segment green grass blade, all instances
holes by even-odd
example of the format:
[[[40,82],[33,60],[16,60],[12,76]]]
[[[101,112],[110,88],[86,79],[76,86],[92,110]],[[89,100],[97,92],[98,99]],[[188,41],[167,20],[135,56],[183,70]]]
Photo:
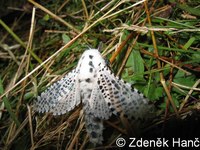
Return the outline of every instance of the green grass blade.
[[[188,41],[184,46],[185,49],[187,49],[192,45],[195,40],[195,37],[191,37]]]
[[[24,42],[13,32],[11,28],[9,28],[0,18],[0,25],[2,25],[8,32],[20,45],[26,49],[26,46]],[[31,49],[28,49],[29,52],[35,60],[37,60],[41,65],[42,61]]]
[[[13,113],[12,108],[10,103],[6,97],[3,97],[3,102],[8,112],[13,120],[16,124],[18,127],[20,124],[20,123],[17,118],[15,114]],[[0,94],[3,94],[4,92],[2,81],[0,76]]]

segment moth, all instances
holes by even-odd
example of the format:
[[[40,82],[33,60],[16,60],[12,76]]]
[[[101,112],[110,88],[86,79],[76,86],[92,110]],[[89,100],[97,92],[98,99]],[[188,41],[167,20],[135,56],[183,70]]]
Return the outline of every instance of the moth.
[[[117,115],[124,114],[124,116],[131,120],[136,120],[143,119],[149,112],[150,108],[148,104],[148,100],[136,89],[132,88],[130,84],[126,83],[121,79],[120,79],[113,74],[107,65],[107,63],[100,53],[97,49],[87,49],[81,56],[76,68],[70,72],[61,79],[50,86],[43,92],[37,98],[37,100],[34,105],[35,110],[42,113],[46,112],[50,112],[54,115],[59,115],[63,114],[72,110],[81,103],[82,103],[84,115],[85,123],[86,130],[89,135],[91,142],[95,144],[101,144],[103,140],[103,120],[107,120],[112,114]]]

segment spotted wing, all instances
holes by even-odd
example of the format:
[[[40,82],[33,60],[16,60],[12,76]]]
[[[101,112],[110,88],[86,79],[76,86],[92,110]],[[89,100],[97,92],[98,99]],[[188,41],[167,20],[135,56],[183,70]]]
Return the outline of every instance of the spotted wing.
[[[99,118],[101,119],[105,119],[105,120],[109,119],[109,118],[112,114],[112,112],[111,112],[109,107],[104,98],[97,84],[96,87],[94,84],[94,87],[91,93],[90,102],[90,106],[91,104],[90,108],[91,110],[89,111],[93,112],[94,116]]]
[[[114,114],[119,115],[122,113],[130,119],[144,119],[147,115],[149,112],[150,106],[149,108],[148,100],[140,93],[135,89],[132,89],[130,84],[124,83],[125,82],[112,74],[108,67],[101,64],[99,65],[101,69],[99,70],[98,81],[99,88],[103,96],[109,107]]]
[[[45,91],[41,93],[41,95],[37,97],[37,101],[35,103],[34,107],[36,111],[41,112],[51,112],[55,115],[58,115],[63,114],[71,110],[80,103],[80,89],[76,74],[77,74],[75,69],[74,69],[60,80],[56,82],[45,90]]]
[[[112,113],[103,96],[97,84],[97,78],[95,77],[91,80],[92,82],[93,87],[92,89],[85,87],[84,88],[82,92],[82,99],[84,114],[86,130],[90,138],[90,141],[94,144],[102,144],[103,138],[103,120],[109,119],[109,118],[112,114]]]

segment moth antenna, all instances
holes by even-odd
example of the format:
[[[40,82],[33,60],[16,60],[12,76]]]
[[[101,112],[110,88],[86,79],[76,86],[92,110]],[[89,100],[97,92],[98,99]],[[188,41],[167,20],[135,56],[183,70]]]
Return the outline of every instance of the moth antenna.
[[[102,52],[103,50],[103,44],[104,43],[100,42],[97,49],[98,49],[99,52]]]

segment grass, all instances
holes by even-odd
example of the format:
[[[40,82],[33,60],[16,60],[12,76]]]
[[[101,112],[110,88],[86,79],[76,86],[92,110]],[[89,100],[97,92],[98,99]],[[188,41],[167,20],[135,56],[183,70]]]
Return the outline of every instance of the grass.
[[[88,140],[88,137],[84,127],[84,121],[80,106],[65,115],[55,117],[50,114],[43,114],[39,115],[32,111],[32,103],[41,92],[75,67],[81,54],[89,47],[96,48],[102,43],[102,54],[111,61],[111,66],[115,74],[132,84],[147,97],[148,97],[155,106],[157,117],[150,126],[146,128],[148,133],[150,129],[163,130],[158,133],[159,136],[175,130],[167,128],[171,119],[175,116],[176,120],[191,121],[189,116],[194,116],[199,119],[199,96],[200,48],[199,44],[200,40],[199,23],[199,3],[194,1],[185,1],[182,3],[171,1],[167,3],[163,1],[153,1],[145,2],[140,0],[136,3],[132,1],[98,1],[94,2],[90,1],[75,1],[71,2],[59,0],[55,2],[50,0],[39,3],[32,0],[28,0],[26,5],[31,6],[28,12],[25,11],[18,15],[14,21],[8,21],[9,18],[0,19],[1,28],[0,33],[1,37],[0,44],[1,49],[0,56],[1,61],[0,66],[0,145],[1,149],[88,149],[92,147]],[[111,135],[105,135],[105,142],[99,149],[103,148],[107,149],[116,148],[115,141],[117,137],[126,136],[127,132],[119,119],[113,118],[105,122],[106,131]],[[191,133],[199,133],[198,128],[192,127],[196,130]],[[187,135],[187,128],[183,127],[185,135]],[[38,7],[34,10],[32,6]]]

